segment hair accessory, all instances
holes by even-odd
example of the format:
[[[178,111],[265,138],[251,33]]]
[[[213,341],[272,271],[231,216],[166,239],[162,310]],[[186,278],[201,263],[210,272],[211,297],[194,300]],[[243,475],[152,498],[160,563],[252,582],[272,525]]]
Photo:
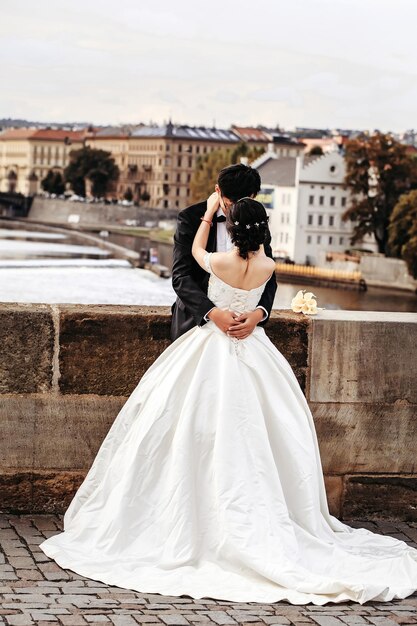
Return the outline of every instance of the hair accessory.
[[[236,225],[239,225],[239,221],[234,221],[235,226]]]
[[[249,229],[250,229],[251,225],[250,224],[246,224],[246,228]]]
[[[259,227],[259,223],[257,222],[256,221],[254,225],[257,227]]]

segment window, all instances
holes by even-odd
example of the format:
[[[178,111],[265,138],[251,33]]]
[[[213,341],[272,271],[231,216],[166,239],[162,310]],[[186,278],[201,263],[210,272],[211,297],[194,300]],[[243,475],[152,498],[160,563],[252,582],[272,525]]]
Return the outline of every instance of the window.
[[[342,207],[346,206],[346,197],[342,197],[341,200],[341,205]]]
[[[169,177],[169,176],[166,172],[164,175],[164,180],[167,181],[168,181]]]
[[[329,244],[332,244],[333,240],[333,237],[331,236],[329,236]]]
[[[188,167],[190,167],[191,169],[192,165],[192,157],[189,157],[188,162]]]
[[[180,189],[178,186],[176,189],[176,196],[179,196],[180,194]]]
[[[290,213],[287,213],[287,221],[286,219],[287,224],[289,224],[290,218]]]
[[[324,197],[322,194],[319,198],[319,204],[322,205],[324,204]]]
[[[321,242],[321,235],[317,235],[317,243],[320,244]]]
[[[330,206],[335,206],[335,196],[330,196]]]
[[[178,147],[178,152],[182,152],[182,144],[179,144]]]
[[[322,225],[323,223],[323,215],[318,215],[318,225]]]
[[[314,203],[314,195],[310,195],[309,198],[309,205],[313,205]]]
[[[312,225],[313,223],[313,216],[314,215],[310,214],[308,216],[308,225]]]
[[[340,235],[339,240],[339,244],[342,245],[344,240],[342,235],[341,237]]]
[[[178,182],[182,181],[181,180],[181,174],[179,173],[177,173],[176,180]]]
[[[288,231],[285,235],[285,243],[288,243],[289,234]]]
[[[311,235],[308,235],[307,238],[307,244],[310,244],[311,242]]]
[[[334,217],[333,215],[329,215],[329,226],[333,226],[334,224]]]
[[[281,224],[284,223],[284,215],[282,212],[281,217]]]
[[[182,162],[182,158],[180,157],[178,157],[177,162],[178,167],[181,167]]]

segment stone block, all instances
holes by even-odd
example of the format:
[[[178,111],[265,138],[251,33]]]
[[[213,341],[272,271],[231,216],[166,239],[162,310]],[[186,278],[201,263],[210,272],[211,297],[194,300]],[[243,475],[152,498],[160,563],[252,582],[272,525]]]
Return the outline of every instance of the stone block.
[[[93,393],[101,395],[130,395],[144,373],[169,344],[169,307],[149,307],[96,305],[92,306],[67,305],[60,307],[60,342],[59,365],[60,372],[59,387],[63,393]]]
[[[84,478],[87,472],[35,472],[28,469],[21,471],[14,470],[0,472],[0,509],[13,514],[30,513],[64,513]]]
[[[329,474],[372,473],[394,473],[403,474],[416,472],[416,462],[415,443],[417,439],[417,406],[399,403],[394,404],[324,403],[315,403],[310,401],[309,405],[314,416],[324,472]]]
[[[120,397],[102,396],[43,394],[0,396],[0,439],[8,443],[0,448],[0,466],[6,468],[59,469],[77,470],[89,467],[125,400]]]
[[[0,471],[0,510],[13,513],[30,512],[32,505],[32,475],[30,470],[26,471],[12,471]]]
[[[417,522],[417,476],[371,475],[345,476],[342,510],[342,519],[365,519],[369,520],[381,518]]]
[[[25,304],[16,304],[2,304],[0,311],[0,393],[4,394],[13,393],[31,393],[48,391],[52,385],[54,338],[54,328],[51,307],[47,305]]]
[[[32,501],[31,512],[60,513],[64,513],[68,507],[77,490],[85,478],[86,472],[78,471],[38,471],[32,473]]]
[[[307,366],[308,368],[308,349],[310,321],[308,317],[295,313],[290,310],[281,311],[273,310],[269,320],[265,327],[265,331],[271,341],[289,362],[294,372],[303,391],[305,393]]]
[[[343,492],[343,477],[341,476],[324,475],[325,485],[329,511],[333,516],[339,517],[341,513],[341,504]]]
[[[310,366],[308,388],[308,399],[315,402],[370,402],[393,403],[399,400],[417,404],[417,387],[415,380],[417,341],[417,318],[416,314],[376,312],[348,311],[333,320],[330,315],[311,320],[312,328],[310,340]]]

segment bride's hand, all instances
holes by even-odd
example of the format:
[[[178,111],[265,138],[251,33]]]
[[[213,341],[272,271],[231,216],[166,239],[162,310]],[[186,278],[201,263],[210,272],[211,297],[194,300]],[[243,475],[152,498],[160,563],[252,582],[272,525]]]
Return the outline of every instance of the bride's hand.
[[[257,325],[262,319],[264,314],[262,309],[258,308],[253,311],[241,314],[235,318],[235,321],[231,325],[227,335],[240,339],[245,339],[252,333],[254,329]]]
[[[216,192],[215,192],[211,194],[207,200],[207,205],[206,216],[210,218],[211,219],[217,211],[220,205],[220,195]]]

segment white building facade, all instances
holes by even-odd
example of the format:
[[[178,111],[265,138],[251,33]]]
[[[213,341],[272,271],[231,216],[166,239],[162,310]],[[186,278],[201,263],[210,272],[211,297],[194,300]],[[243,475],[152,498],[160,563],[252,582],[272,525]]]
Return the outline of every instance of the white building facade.
[[[324,265],[326,254],[330,252],[344,252],[350,248],[350,238],[353,233],[353,223],[349,221],[343,222],[341,218],[349,204],[349,193],[343,186],[345,175],[345,166],[344,157],[338,152],[328,152],[323,155],[311,157],[301,155],[295,158],[282,159],[270,154],[266,154],[253,164],[261,174],[262,186],[261,194],[257,197],[262,201],[268,193],[272,201],[267,206],[271,233],[273,254],[277,258],[288,258],[298,264]],[[369,237],[360,245],[354,247],[363,247],[370,250],[377,250],[373,237]]]

